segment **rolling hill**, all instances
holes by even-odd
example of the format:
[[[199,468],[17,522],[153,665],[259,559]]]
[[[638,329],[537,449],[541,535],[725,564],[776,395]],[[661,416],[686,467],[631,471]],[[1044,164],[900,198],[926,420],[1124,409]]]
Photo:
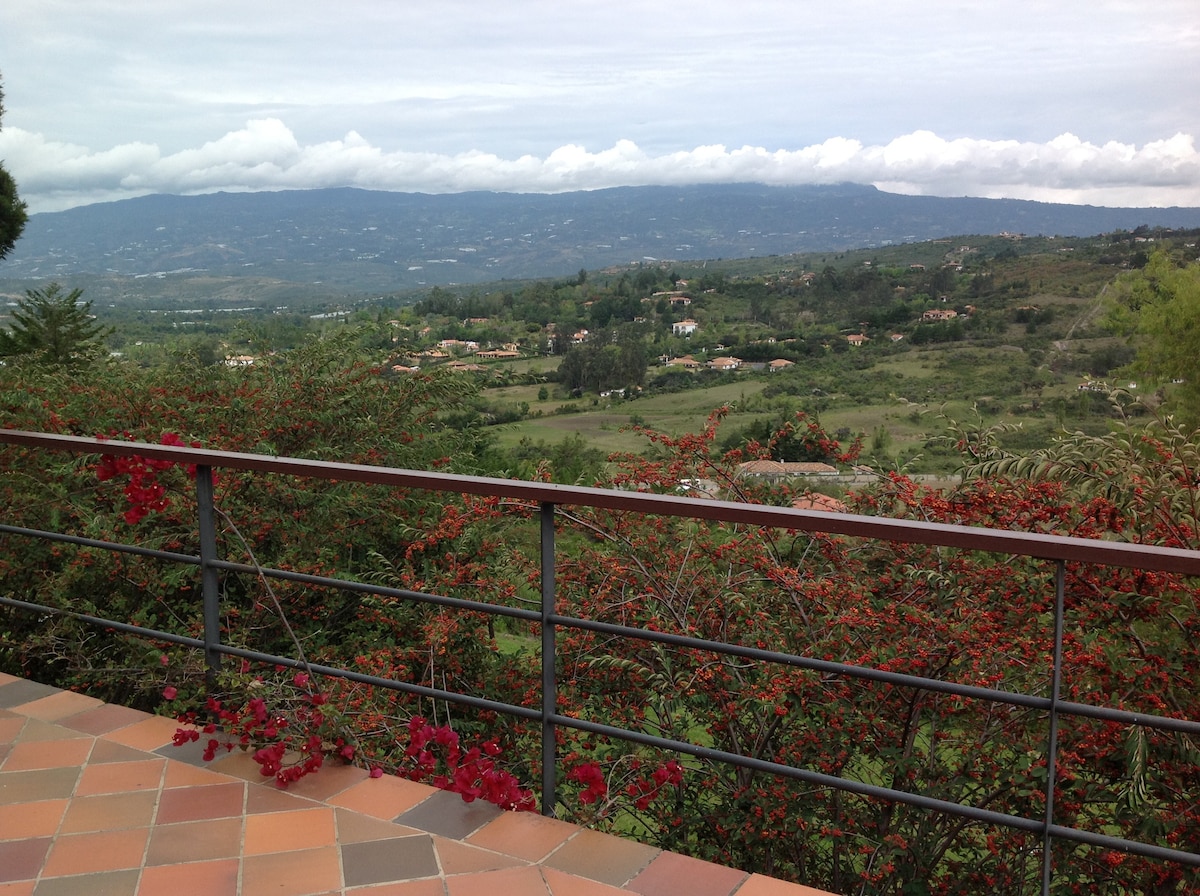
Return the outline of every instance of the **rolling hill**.
[[[12,254],[0,266],[0,285],[52,279],[95,278],[198,280],[252,278],[345,293],[396,292],[429,286],[570,275],[580,270],[642,261],[735,258],[886,246],[962,234],[1083,235],[1142,227],[1200,227],[1200,208],[1119,209],[1006,200],[902,196],[856,185],[786,187],[739,184],[683,187],[634,187],[550,195],[477,192],[435,195],[341,189],[182,196],[157,195],[34,215]]]

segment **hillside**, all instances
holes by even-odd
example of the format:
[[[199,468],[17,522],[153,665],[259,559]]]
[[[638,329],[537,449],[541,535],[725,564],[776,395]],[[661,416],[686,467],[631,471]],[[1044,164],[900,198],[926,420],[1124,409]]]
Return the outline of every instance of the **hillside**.
[[[288,295],[395,293],[428,286],[553,276],[648,260],[725,259],[888,246],[962,234],[1084,235],[1143,226],[1200,227],[1200,209],[1116,209],[1005,200],[900,196],[857,185],[786,187],[744,185],[622,188],[552,195],[483,193],[428,195],[342,189],[191,196],[152,196],[32,216],[13,254],[0,265],[0,289],[11,290],[36,279],[123,281],[113,296],[152,294],[180,297],[221,293],[270,298]]]

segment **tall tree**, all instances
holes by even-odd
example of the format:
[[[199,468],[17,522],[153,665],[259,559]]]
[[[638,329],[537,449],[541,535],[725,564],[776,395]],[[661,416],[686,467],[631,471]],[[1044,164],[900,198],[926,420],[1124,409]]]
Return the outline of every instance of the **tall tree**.
[[[1167,384],[1168,407],[1183,420],[1193,425],[1200,423],[1200,380],[1196,368],[1196,358],[1200,356],[1200,261],[1182,265],[1165,250],[1155,250],[1143,269],[1124,275],[1115,283],[1109,320],[1118,329],[1135,335],[1136,357],[1129,369],[1131,373],[1160,385]]]
[[[0,160],[0,259],[4,258],[11,249],[22,232],[27,219],[26,204],[18,198],[15,182]],[[0,87],[0,123],[2,123],[4,109],[2,84]]]
[[[83,290],[78,288],[64,294],[59,283],[52,283],[43,289],[26,291],[26,297],[18,301],[17,308],[11,312],[12,321],[8,330],[0,330],[0,356],[30,356],[39,363],[60,366],[71,365],[96,356],[103,351],[102,341],[112,330],[99,324],[92,315],[90,302],[79,303]]]

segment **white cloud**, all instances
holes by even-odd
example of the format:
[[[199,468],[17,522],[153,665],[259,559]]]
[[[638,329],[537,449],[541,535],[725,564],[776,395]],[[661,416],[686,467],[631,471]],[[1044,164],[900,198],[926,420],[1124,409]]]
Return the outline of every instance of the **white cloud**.
[[[556,192],[628,185],[751,182],[774,184],[872,183],[886,190],[911,194],[1021,198],[1100,205],[1200,207],[1200,156],[1193,136],[1181,133],[1139,146],[1112,141],[1098,146],[1067,132],[1044,143],[1011,140],[947,139],[921,129],[872,146],[841,135],[795,150],[712,144],[652,156],[629,139],[597,151],[571,142],[541,156],[526,154],[508,158],[476,149],[455,154],[382,150],[352,130],[343,139],[303,145],[279,118],[261,118],[194,149],[165,154],[149,143],[131,143],[100,151],[55,141],[15,127],[0,132],[0,154],[34,212],[152,193],[190,193],[353,186],[370,189],[417,192],[484,190],[519,192]]]

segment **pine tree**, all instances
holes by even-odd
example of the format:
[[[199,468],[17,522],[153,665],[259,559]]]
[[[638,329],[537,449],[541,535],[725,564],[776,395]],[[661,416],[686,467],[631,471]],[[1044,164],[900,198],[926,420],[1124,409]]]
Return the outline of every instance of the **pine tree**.
[[[51,283],[42,290],[26,290],[26,298],[19,300],[11,315],[10,329],[0,332],[0,357],[28,356],[38,363],[59,366],[69,366],[95,357],[104,351],[103,340],[112,329],[99,325],[91,313],[91,302],[79,303],[83,290],[77,288],[65,294],[58,283]]]

